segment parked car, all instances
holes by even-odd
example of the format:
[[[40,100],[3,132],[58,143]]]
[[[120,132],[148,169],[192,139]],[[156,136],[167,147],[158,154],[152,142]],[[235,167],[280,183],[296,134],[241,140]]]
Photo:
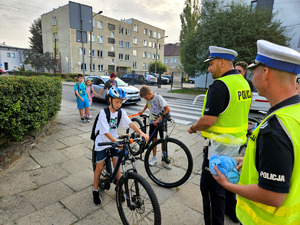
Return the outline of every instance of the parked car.
[[[195,83],[196,77],[194,76],[189,76],[188,81],[190,83]]]
[[[141,99],[139,95],[139,89],[133,86],[128,86],[125,82],[118,78],[117,78],[114,80],[118,83],[118,87],[122,89],[126,92],[126,100],[124,100],[123,104],[133,104],[138,102],[142,100]],[[92,82],[93,88],[96,93],[98,93],[103,89],[106,82],[106,81],[110,79],[110,77],[108,76],[88,76],[85,78],[89,78]],[[106,101],[106,96],[108,92],[108,90],[106,90],[100,95],[100,99],[96,96],[95,96],[92,98],[98,99],[105,101]]]
[[[5,70],[5,73],[11,75],[13,75],[14,72],[11,70]]]
[[[161,75],[161,84],[169,84],[169,79],[165,77],[162,77]],[[153,73],[149,74],[157,78],[157,81],[159,81],[159,75]]]
[[[125,82],[129,84],[132,84],[133,82],[133,77],[135,81],[135,83],[144,84],[146,79],[144,75],[142,74],[134,74],[134,77],[133,74],[128,74],[130,73],[126,74],[125,74],[120,77],[119,78]]]
[[[147,74],[145,75],[146,81],[145,80],[146,84],[153,84],[157,83],[157,78],[149,74]]]
[[[172,80],[173,79],[171,75],[162,75],[163,78],[165,78],[169,79],[169,84],[171,84]]]
[[[0,74],[5,74],[5,70],[1,69],[0,70]]]
[[[250,110],[257,111],[263,111],[267,112],[270,108],[270,106],[269,102],[265,97],[259,96],[257,92],[255,91],[253,92],[252,103],[250,109]]]

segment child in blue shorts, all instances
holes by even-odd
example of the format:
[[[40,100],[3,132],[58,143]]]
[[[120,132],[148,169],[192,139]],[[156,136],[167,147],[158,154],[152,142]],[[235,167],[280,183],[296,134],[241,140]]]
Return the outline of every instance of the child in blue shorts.
[[[90,122],[89,117],[84,118],[83,112],[83,108],[85,108],[85,114],[88,115],[89,115],[89,99],[87,93],[87,88],[84,82],[83,82],[84,80],[83,75],[79,74],[78,75],[78,83],[75,84],[74,89],[76,97],[77,105],[77,109],[78,107],[81,119],[82,124],[83,123],[85,123],[85,120],[88,124]]]
[[[116,142],[118,135],[117,133],[118,129],[118,124],[121,125],[126,128],[130,127],[132,129],[141,135],[147,141],[149,140],[149,136],[141,131],[128,117],[126,112],[123,110],[121,108],[123,101],[126,97],[126,93],[121,89],[117,87],[111,87],[108,94],[110,103],[109,107],[110,115],[110,119],[108,123],[104,108],[100,112],[99,117],[94,131],[96,136],[94,150],[96,154],[96,168],[94,172],[93,200],[95,205],[99,205],[102,201],[99,194],[98,186],[101,173],[104,165],[104,161],[106,158],[106,148],[111,146],[98,146],[98,143],[107,142]],[[115,149],[111,152],[113,156],[112,160],[114,168],[118,159],[118,149]],[[121,170],[119,169],[116,176],[118,180],[121,176]],[[121,110],[120,122],[118,123],[118,110]]]

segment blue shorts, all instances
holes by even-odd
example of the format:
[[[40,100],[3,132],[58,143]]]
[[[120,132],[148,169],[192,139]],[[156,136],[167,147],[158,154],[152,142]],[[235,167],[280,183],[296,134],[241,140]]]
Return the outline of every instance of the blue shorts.
[[[106,150],[105,149],[100,151],[95,151],[96,155],[96,163],[102,162],[103,161],[107,158],[106,154]],[[110,149],[112,156],[117,159],[119,156],[119,154],[120,150],[118,149]]]
[[[89,99],[87,98],[83,98],[84,101],[81,101],[78,97],[77,100],[77,108],[80,109],[81,109],[89,107]]]

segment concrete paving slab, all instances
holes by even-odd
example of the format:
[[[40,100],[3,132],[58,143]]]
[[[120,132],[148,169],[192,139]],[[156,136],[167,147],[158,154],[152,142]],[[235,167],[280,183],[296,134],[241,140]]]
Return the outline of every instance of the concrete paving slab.
[[[71,195],[75,192],[61,181],[55,181],[55,182],[48,184],[37,189],[31,191],[25,194],[24,195],[27,200],[30,201],[33,206],[37,209],[41,209],[45,207],[53,204],[58,201]]]
[[[68,159],[67,161],[63,162],[61,166],[71,174],[75,174],[80,171],[84,169],[88,168],[92,169],[92,164],[90,160],[84,156],[79,156],[79,157],[72,159]]]
[[[49,141],[43,142],[36,146],[34,146],[42,152],[48,152],[52,150],[58,150],[66,147],[68,146],[56,140],[52,140],[50,145],[49,146]]]
[[[70,136],[58,139],[58,141],[59,141],[67,146],[73,146],[79,144],[80,144],[86,141],[84,138],[78,137],[78,135],[76,136]]]
[[[20,218],[32,213],[36,210],[30,202],[25,199],[24,198],[23,194],[14,194],[16,195],[5,196],[7,197],[0,198],[0,224],[4,224],[9,221],[13,221]]]
[[[54,164],[57,164],[65,162],[68,158],[58,150],[53,150],[45,152],[37,151],[30,151],[30,154],[33,159],[39,163],[37,164],[39,164],[44,167],[50,166]]]
[[[80,144],[78,145],[77,145],[65,148],[60,151],[64,154],[64,155],[70,159],[74,159],[80,156],[84,156],[86,154],[91,152],[89,148],[87,146]]]
[[[64,224],[72,224],[78,220],[75,215],[72,214],[69,210],[65,208],[58,202],[55,203],[26,216],[17,220],[15,224],[26,225],[39,225],[43,224],[43,225]]]
[[[31,157],[30,157],[28,153],[26,153],[12,165],[11,166],[7,171],[8,174],[13,174],[21,172],[30,171],[37,169],[39,169],[41,166]]]
[[[94,180],[93,171],[90,169],[86,168],[86,169],[79,171],[78,172],[67,177],[62,179],[61,181],[69,187],[76,191],[76,192],[80,191],[89,186],[93,185],[93,178]]]
[[[68,172],[60,166],[59,166],[55,164],[54,165],[47,167],[45,167],[28,172],[34,183],[35,183],[39,186],[42,186],[59,180],[71,174]]]

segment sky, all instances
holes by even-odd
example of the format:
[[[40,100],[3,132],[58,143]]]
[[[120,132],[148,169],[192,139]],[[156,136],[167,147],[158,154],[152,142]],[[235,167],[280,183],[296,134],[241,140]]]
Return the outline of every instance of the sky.
[[[165,30],[165,35],[169,37],[165,39],[166,43],[173,43],[178,42],[181,27],[180,16],[183,10],[185,0],[153,0],[149,1],[141,0],[73,0],[73,2],[87,5],[92,7],[93,12],[103,11],[102,15],[119,20],[133,18]],[[31,35],[29,28],[33,21],[41,16],[41,15],[59,7],[68,4],[69,1],[65,0],[13,0],[0,0],[0,43],[5,42],[6,45],[16,47],[29,48],[29,38]]]

